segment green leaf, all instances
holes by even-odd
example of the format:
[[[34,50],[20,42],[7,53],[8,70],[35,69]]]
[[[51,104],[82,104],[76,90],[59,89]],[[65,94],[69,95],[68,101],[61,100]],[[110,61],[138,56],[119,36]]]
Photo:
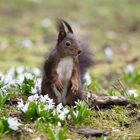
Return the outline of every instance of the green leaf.
[[[46,128],[47,132],[47,133],[51,139],[52,140],[56,140],[55,137],[55,135],[52,129],[48,127]]]
[[[7,118],[0,118],[0,133],[3,134],[9,133],[11,130],[9,128],[8,122]]]
[[[36,118],[37,116],[37,106],[34,102],[30,102],[28,108],[29,109],[25,112],[25,116],[28,121]]]
[[[76,108],[73,108],[73,106],[70,110],[70,114],[72,119],[75,124],[81,124],[86,117],[88,117],[89,113],[90,115],[90,110],[87,105],[84,101],[80,101],[82,102],[76,102]],[[78,116],[76,117],[74,113],[74,111],[78,111]]]
[[[6,93],[8,94],[2,93],[0,93],[0,107],[2,107],[6,102],[8,100],[16,94],[10,93]],[[4,96],[4,94],[5,94],[5,95]]]

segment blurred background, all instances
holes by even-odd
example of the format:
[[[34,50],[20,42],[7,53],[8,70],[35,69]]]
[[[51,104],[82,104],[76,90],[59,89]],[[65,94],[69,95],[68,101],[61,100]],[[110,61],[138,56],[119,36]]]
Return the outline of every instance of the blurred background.
[[[66,123],[62,123],[62,128],[69,130],[67,131],[57,129],[53,132],[57,137],[60,134],[68,132],[68,138],[77,138],[86,139],[85,137],[78,135],[74,131],[70,131],[70,129],[85,128],[91,128],[99,130],[101,129],[109,131],[109,137],[96,138],[99,140],[111,139],[140,139],[140,68],[140,0],[0,0],[0,96],[0,108],[0,137],[8,133],[7,129],[8,127],[1,118],[4,116],[18,117],[20,123],[22,124],[19,130],[14,133],[11,133],[6,139],[33,139],[48,139],[48,135],[44,134],[50,131],[47,127],[52,125],[46,125],[45,119],[34,119],[28,123],[25,122],[25,119],[21,113],[16,109],[17,102],[21,99],[25,100],[24,95],[39,93],[41,82],[40,73],[39,69],[42,69],[46,54],[49,50],[50,47],[54,47],[58,34],[55,25],[57,18],[62,18],[68,22],[72,27],[76,36],[89,46],[93,54],[95,64],[86,74],[85,78],[84,91],[88,94],[84,94],[90,99],[91,95],[124,96],[129,98],[132,104],[124,106],[112,106],[106,109],[96,108],[92,107],[93,111],[88,118],[79,125],[73,125],[70,120]],[[22,66],[28,66],[32,68],[32,73],[28,71],[28,67],[24,70]],[[33,107],[33,113],[26,111],[30,114],[36,114],[34,117],[38,115]],[[83,113],[79,118],[79,113],[77,119],[78,120],[82,119]],[[12,98],[5,105],[4,102],[10,98]],[[52,122],[58,120],[52,117],[52,121]],[[33,74],[37,76],[37,79],[33,78]],[[46,119],[48,123],[51,119]],[[78,113],[76,109],[74,114]],[[86,101],[90,104],[90,100]],[[94,105],[94,100],[91,101]],[[13,67],[17,68],[16,71]],[[26,81],[25,77],[28,77]]]
[[[4,72],[13,67],[27,65],[31,67],[37,67],[41,68],[44,60],[45,53],[47,52],[48,48],[55,45],[57,36],[57,32],[55,26],[55,19],[59,17],[64,19],[69,22],[73,29],[76,35],[84,41],[89,44],[94,55],[95,61],[95,67],[91,69],[91,73],[96,77],[101,77],[101,75],[106,75],[107,80],[120,74],[121,70],[129,64],[137,68],[140,68],[140,1],[138,0],[85,0],[41,0],[0,0],[0,71]]]

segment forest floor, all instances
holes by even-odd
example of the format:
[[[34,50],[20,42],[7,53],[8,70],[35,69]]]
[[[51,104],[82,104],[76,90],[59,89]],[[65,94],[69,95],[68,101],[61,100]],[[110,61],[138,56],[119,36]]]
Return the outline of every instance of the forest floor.
[[[91,82],[90,84],[85,84],[85,89],[86,93],[92,93],[93,95],[104,96],[124,96],[128,98],[133,102],[137,101],[138,105],[140,101],[140,24],[140,2],[137,0],[119,0],[115,1],[111,0],[94,0],[78,1],[72,0],[63,1],[59,0],[55,1],[56,0],[26,0],[22,1],[18,0],[11,1],[7,0],[1,0],[0,3],[0,72],[4,73],[4,76],[12,67],[28,66],[32,68],[36,67],[42,69],[46,51],[47,53],[50,47],[55,45],[57,36],[57,31],[55,27],[55,19],[61,17],[70,23],[76,35],[82,40],[90,46],[90,48],[94,55],[95,64],[93,68],[90,68],[88,72],[90,74]],[[98,138],[92,137],[87,138],[82,135],[73,132],[68,128],[66,128],[66,136],[67,138],[84,140],[89,139],[140,139],[140,105],[134,106],[127,105],[123,106],[114,105],[106,108],[92,108],[92,110],[88,116],[84,118],[83,122],[79,124],[75,124],[76,129],[83,128],[90,128],[98,130],[108,130],[110,134]],[[9,105],[9,101],[2,105],[2,99],[0,96],[0,138],[3,139],[41,139],[50,139],[48,136],[48,129],[46,130],[47,121],[41,121],[37,118],[29,121],[25,119],[23,114],[18,110],[17,112],[17,102]],[[22,130],[14,131],[7,132],[3,129],[2,131],[2,117],[9,117],[11,114],[19,119],[22,124]],[[25,102],[28,95],[17,95],[17,91],[15,87],[11,87],[8,93],[15,93],[14,97],[23,98]],[[70,124],[67,122],[62,122],[66,125]],[[1,82],[0,84],[0,88],[2,88]],[[59,139],[64,139],[63,137]]]

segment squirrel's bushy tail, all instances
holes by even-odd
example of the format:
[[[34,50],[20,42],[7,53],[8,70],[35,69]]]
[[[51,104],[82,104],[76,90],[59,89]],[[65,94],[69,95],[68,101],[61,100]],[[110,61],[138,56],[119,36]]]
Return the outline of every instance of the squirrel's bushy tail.
[[[93,66],[94,62],[93,55],[90,50],[88,46],[88,44],[84,43],[82,44],[81,45],[82,49],[82,53],[80,54],[78,58],[79,60],[80,75],[82,82],[83,84],[84,80],[83,79],[84,75],[89,67]]]

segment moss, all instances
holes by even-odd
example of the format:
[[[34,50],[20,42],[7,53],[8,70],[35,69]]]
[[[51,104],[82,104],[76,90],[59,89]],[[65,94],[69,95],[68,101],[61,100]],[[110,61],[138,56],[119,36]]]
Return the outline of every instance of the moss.
[[[80,35],[84,34],[90,38],[89,43],[97,59],[103,62],[90,69],[90,71],[97,83],[98,88],[91,88],[93,93],[104,94],[118,78],[122,78],[122,71],[125,67],[127,63],[132,63],[136,68],[140,69],[139,61],[139,55],[140,50],[139,43],[139,36],[140,26],[139,28],[140,18],[139,10],[140,8],[139,1],[125,0],[124,1],[120,0],[115,1],[109,0],[102,1],[98,0],[91,0],[81,1],[69,0],[66,2],[59,0],[44,1],[41,3],[36,3],[31,0],[23,0],[25,1],[17,0],[12,1],[6,0],[1,0],[0,5],[0,43],[0,71],[6,72],[10,68],[14,66],[27,65],[31,67],[36,66],[42,68],[45,53],[48,49],[51,43],[55,45],[54,39],[57,33],[54,24],[54,19],[61,17],[80,26],[79,32],[76,28],[75,34]],[[120,107],[115,106],[110,109],[93,110],[93,113],[83,122],[81,126],[77,126],[78,128],[83,127],[89,127],[95,129],[107,129],[112,130],[108,138],[125,139],[131,138],[135,140],[140,138],[139,108]],[[40,136],[43,139],[49,139],[47,135],[44,131],[45,123],[35,121],[27,125],[27,128],[32,128],[34,133],[15,135],[11,134],[3,137],[5,139],[32,139]],[[105,57],[103,49],[105,44],[109,44],[114,52],[112,65],[105,63]],[[6,105],[5,107],[0,109],[0,116],[6,116],[16,111],[14,106],[8,109]],[[33,42],[33,47],[26,49],[21,48],[21,41],[27,38]],[[52,19],[52,25],[47,29],[42,28],[41,25],[42,20],[46,17]],[[68,130],[67,132],[67,136],[74,139],[76,138],[87,139],[79,135]],[[131,84],[129,85],[125,84],[126,88],[139,88],[138,85]],[[126,46],[126,52],[122,52],[121,47],[124,43]],[[131,61],[135,58],[138,59],[135,63]],[[88,138],[91,139],[104,139],[102,138]],[[112,77],[107,78],[112,73]]]

